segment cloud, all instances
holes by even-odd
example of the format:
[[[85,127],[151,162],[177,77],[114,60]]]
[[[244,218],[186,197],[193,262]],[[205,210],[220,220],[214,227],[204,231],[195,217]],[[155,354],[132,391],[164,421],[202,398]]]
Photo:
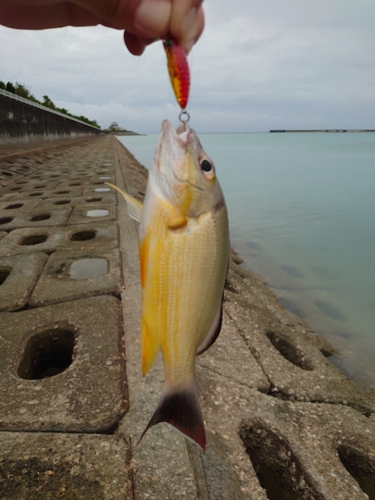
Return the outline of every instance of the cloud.
[[[322,127],[373,128],[375,111],[375,68],[373,63],[375,7],[373,0],[340,0],[305,2],[294,0],[270,0],[263,2],[252,0],[207,0],[205,4],[207,22],[204,34],[189,58],[192,76],[192,83],[189,107],[192,125],[199,131],[254,131],[275,128],[307,128]],[[35,32],[13,30],[0,26],[0,43],[3,48],[0,64],[0,80],[26,83],[39,100],[45,93],[58,105],[76,114],[83,114],[98,121],[104,128],[115,120],[126,128],[145,133],[159,131],[161,122],[165,117],[176,123],[179,111],[168,78],[165,56],[161,43],[153,44],[140,59],[132,56],[124,48],[121,32],[102,27],[61,29]]]

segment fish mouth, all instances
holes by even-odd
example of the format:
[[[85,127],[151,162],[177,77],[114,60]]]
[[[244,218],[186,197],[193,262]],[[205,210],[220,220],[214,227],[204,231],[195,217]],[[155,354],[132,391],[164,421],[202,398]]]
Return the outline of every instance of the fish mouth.
[[[176,152],[176,149],[179,153],[171,162],[168,168],[163,172],[169,177],[169,181],[173,183],[173,185],[179,184],[179,191],[181,192],[187,189],[192,188],[198,191],[204,191],[201,187],[195,184],[189,177],[188,171],[184,172],[176,170],[176,165],[180,165],[184,164],[183,157],[185,157],[185,161],[193,161],[193,157],[189,147],[193,141],[195,132],[186,123],[182,123],[175,129],[173,125],[168,120],[164,120],[162,124],[162,130],[160,146],[165,148],[165,151]],[[159,162],[159,165],[165,163],[167,162]]]

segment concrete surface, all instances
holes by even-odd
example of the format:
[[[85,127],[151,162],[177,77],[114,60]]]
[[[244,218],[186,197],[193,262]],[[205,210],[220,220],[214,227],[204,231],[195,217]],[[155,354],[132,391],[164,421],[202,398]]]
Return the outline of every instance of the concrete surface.
[[[375,390],[362,388],[341,374],[328,360],[336,349],[314,332],[299,318],[282,307],[260,277],[241,268],[241,258],[233,252],[225,290],[223,329],[216,343],[197,360],[197,377],[207,436],[206,454],[165,423],[153,427],[137,447],[137,442],[157,404],[163,382],[161,357],[144,379],[140,371],[139,319],[141,306],[137,248],[137,224],[129,218],[123,198],[112,191],[98,191],[108,175],[119,187],[142,200],[148,173],[113,136],[51,144],[42,149],[4,149],[0,154],[0,220],[12,212],[23,227],[0,224],[0,271],[5,269],[0,286],[0,306],[11,293],[23,295],[16,312],[0,312],[0,498],[15,499],[181,499],[228,500],[247,499],[291,500],[307,499],[340,500],[375,499]],[[72,279],[68,272],[72,264],[83,259],[106,259],[109,271],[96,278]],[[69,218],[63,217],[46,227],[41,220],[34,228],[27,227],[28,220],[20,214],[37,214],[60,210],[70,212]],[[92,209],[109,209],[109,215],[86,221],[86,212]],[[33,189],[37,185],[56,186],[52,189]],[[7,205],[25,204],[12,210]]]

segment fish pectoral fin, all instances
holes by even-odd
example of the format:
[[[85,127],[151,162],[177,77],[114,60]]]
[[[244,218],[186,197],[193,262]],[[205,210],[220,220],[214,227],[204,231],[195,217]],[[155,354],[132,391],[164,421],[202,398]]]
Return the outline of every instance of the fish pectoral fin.
[[[141,220],[143,205],[140,201],[136,199],[116,186],[110,183],[106,182],[105,184],[111,187],[121,193],[127,203],[128,213],[131,218],[136,221],[140,222]]]
[[[173,230],[180,229],[186,226],[187,224],[187,219],[185,215],[178,209],[177,208],[173,208],[170,212],[170,214],[167,222],[168,228]]]
[[[150,333],[147,322],[142,315],[141,324],[141,339],[142,361],[142,372],[143,376],[146,375],[149,370],[153,364],[156,356],[160,348],[160,345],[158,341],[156,341]]]
[[[198,348],[197,352],[197,356],[202,354],[204,352],[215,342],[218,337],[221,330],[222,323],[223,305],[223,299],[222,301],[213,322],[209,331],[201,345]]]
[[[199,402],[198,392],[195,381],[193,380],[182,385],[165,387],[161,395],[158,405],[149,422],[138,442],[139,444],[149,428],[159,423],[164,422],[169,423],[191,440],[198,444],[204,451],[206,447],[206,437],[202,414]]]

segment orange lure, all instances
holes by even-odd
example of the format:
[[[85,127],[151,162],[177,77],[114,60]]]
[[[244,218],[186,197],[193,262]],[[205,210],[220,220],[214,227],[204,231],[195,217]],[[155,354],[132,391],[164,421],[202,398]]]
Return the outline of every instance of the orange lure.
[[[190,80],[190,75],[188,63],[186,55],[181,46],[172,38],[168,38],[163,41],[164,48],[166,52],[167,58],[168,69],[171,82],[178,103],[183,110],[186,108],[189,96]]]

